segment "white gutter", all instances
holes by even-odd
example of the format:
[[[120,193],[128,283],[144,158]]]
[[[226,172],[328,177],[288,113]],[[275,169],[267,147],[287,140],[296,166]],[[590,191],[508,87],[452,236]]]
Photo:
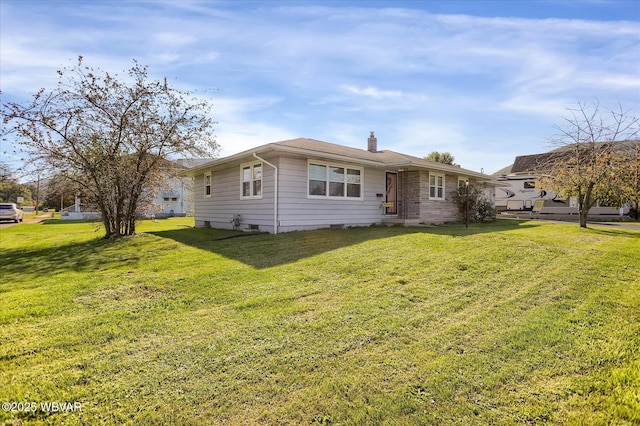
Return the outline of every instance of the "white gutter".
[[[278,234],[278,220],[279,222],[278,215],[278,168],[274,165],[266,160],[260,157],[254,152],[253,155],[255,158],[261,161],[274,168],[275,172],[275,176],[274,185],[275,183],[274,192],[274,234]]]

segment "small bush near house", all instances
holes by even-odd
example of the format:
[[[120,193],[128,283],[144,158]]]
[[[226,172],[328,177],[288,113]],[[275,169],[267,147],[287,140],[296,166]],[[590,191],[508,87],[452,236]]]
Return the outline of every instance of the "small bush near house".
[[[457,206],[460,220],[465,221],[467,212],[467,202],[469,206],[468,208],[469,222],[486,222],[495,220],[496,216],[496,211],[492,203],[487,197],[485,193],[485,188],[481,186],[470,186],[468,187],[460,187],[456,190],[450,193],[453,201]]]

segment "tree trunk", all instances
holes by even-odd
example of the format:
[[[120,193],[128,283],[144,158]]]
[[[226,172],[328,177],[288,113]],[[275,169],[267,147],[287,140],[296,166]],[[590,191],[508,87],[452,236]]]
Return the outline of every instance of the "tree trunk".
[[[579,223],[581,228],[587,228],[587,221],[589,212],[594,203],[591,199],[594,184],[590,183],[587,187],[584,196],[581,195],[579,198]]]
[[[582,208],[581,208],[579,212],[579,224],[581,228],[587,228],[588,209]]]
[[[101,206],[100,205],[100,209],[102,217],[102,221],[105,228],[105,232],[104,239],[110,239],[114,237],[115,237],[112,220],[112,218],[109,213],[107,209]]]

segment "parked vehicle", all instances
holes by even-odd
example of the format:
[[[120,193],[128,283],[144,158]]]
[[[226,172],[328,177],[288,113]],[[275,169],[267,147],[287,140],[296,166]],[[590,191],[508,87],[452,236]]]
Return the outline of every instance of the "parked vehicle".
[[[504,185],[496,187],[495,203],[497,211],[514,210],[518,211],[527,210],[532,211],[536,200],[555,200],[557,195],[556,193],[536,187],[538,183],[535,176],[530,174],[511,174],[509,175],[503,175],[497,178],[497,181]]]
[[[560,197],[557,193],[539,187],[539,182],[533,174],[510,174],[500,176],[496,179],[500,185],[496,187],[495,198],[495,204],[497,212],[524,211],[530,211],[541,214],[554,214],[565,215],[578,214],[577,201],[573,198]],[[622,208],[605,206],[597,202],[590,210],[590,216],[621,216],[629,213],[630,205],[626,204]]]
[[[23,213],[22,209],[18,208],[15,203],[0,203],[0,220],[12,220],[17,223],[23,221]]]

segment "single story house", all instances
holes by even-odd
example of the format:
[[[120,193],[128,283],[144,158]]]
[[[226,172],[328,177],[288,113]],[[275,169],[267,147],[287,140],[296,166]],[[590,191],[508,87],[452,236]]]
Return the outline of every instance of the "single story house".
[[[467,181],[471,184],[487,184],[490,197],[494,192],[492,176],[387,150],[378,151],[376,136],[371,132],[366,150],[303,138],[270,143],[188,169],[184,175],[194,178],[194,206],[196,227],[266,231],[272,233],[335,227],[365,226],[387,222],[405,224],[453,222],[457,220],[458,210],[448,194]]]

